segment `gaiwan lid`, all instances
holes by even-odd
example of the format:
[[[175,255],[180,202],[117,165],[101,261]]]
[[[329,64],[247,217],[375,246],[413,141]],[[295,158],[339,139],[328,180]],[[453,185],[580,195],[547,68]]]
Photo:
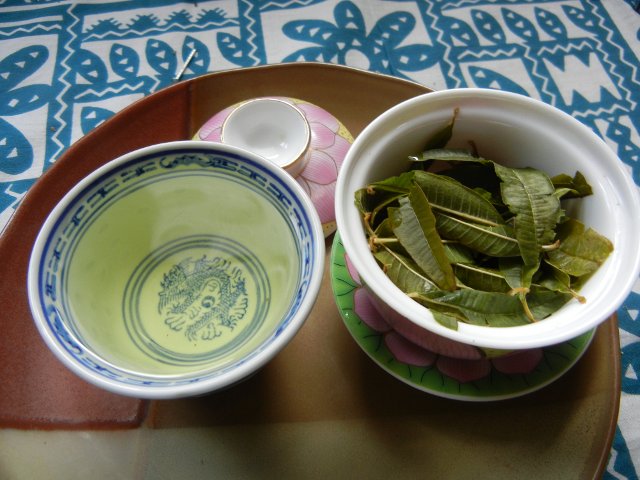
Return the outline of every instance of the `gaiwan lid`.
[[[353,137],[343,124],[329,112],[318,106],[299,99],[284,97],[258,97],[229,106],[212,116],[195,134],[194,139],[199,140],[225,143],[244,148],[265,158],[280,166],[293,176],[310,197],[319,215],[326,237],[336,230],[334,199],[337,176],[348,150],[353,142]]]

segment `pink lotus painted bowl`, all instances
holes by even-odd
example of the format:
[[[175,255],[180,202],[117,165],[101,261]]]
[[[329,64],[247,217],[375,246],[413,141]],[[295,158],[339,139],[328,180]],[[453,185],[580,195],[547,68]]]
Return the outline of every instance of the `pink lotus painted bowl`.
[[[261,97],[232,105],[213,115],[197,132],[193,139],[214,142],[229,142],[229,136],[224,134],[225,125],[238,109],[250,102],[265,100],[288,104],[301,112],[308,125],[310,136],[308,147],[302,156],[296,156],[290,168],[288,163],[282,166],[297,179],[296,180],[310,197],[320,217],[325,236],[332,234],[336,228],[334,204],[336,181],[344,159],[353,141],[353,137],[342,123],[330,113],[318,106],[300,99],[281,97]],[[275,122],[267,123],[268,117],[266,114],[262,127],[271,129],[278,126]],[[248,141],[242,147],[256,152]],[[272,135],[275,144],[281,141],[277,135]],[[254,142],[254,146],[265,141]]]

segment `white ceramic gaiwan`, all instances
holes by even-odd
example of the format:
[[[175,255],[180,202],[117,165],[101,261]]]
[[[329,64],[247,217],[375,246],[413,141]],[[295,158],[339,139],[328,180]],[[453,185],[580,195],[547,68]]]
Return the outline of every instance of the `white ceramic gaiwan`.
[[[115,393],[142,398],[173,398],[202,394],[230,386],[257,371],[286,346],[306,320],[315,301],[323,277],[325,245],[321,225],[314,206],[298,184],[279,167],[257,155],[229,145],[185,140],[147,147],[115,159],[87,176],[68,192],[49,215],[36,240],[29,263],[28,294],[35,323],[48,347],[68,368],[87,381]]]
[[[554,345],[573,338],[597,326],[615,312],[629,293],[640,272],[640,250],[637,245],[640,234],[640,203],[637,190],[624,165],[601,139],[579,121],[551,106],[524,96],[495,90],[470,88],[434,92],[405,101],[382,114],[362,131],[348,153],[338,179],[336,194],[337,226],[346,252],[364,284],[372,294],[380,311],[398,331],[414,342],[428,347],[437,344],[434,351],[455,356],[457,346],[463,350],[469,346],[505,350],[516,350]],[[354,192],[368,184],[409,170],[408,156],[419,153],[430,136],[450,121],[455,108],[460,110],[449,147],[466,148],[471,139],[482,156],[509,166],[538,168],[552,175],[581,171],[593,188],[593,194],[570,205],[570,214],[610,239],[614,245],[613,253],[579,292],[587,299],[585,305],[573,300],[544,320],[518,327],[497,328],[460,324],[458,330],[449,329],[435,321],[429,310],[408,297],[391,282],[377,264],[369,249],[359,212],[354,204]]]

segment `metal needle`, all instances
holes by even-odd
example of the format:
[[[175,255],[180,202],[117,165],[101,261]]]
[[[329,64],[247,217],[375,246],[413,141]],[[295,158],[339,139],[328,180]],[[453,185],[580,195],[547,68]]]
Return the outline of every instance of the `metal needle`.
[[[183,75],[187,68],[189,64],[192,60],[196,53],[196,49],[192,49],[189,55],[185,61],[184,64],[181,69],[176,75],[173,80],[179,80]]]

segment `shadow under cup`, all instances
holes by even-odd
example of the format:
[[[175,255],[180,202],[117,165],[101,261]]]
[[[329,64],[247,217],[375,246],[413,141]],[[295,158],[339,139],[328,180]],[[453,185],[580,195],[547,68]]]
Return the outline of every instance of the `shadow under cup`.
[[[49,341],[98,375],[136,385],[147,385],[162,377],[187,382],[223,373],[255,355],[292,321],[310,282],[309,258],[312,250],[312,224],[288,186],[261,165],[236,155],[195,148],[190,150],[164,151],[134,158],[102,174],[68,202],[44,241],[38,280],[38,306],[46,315]]]

